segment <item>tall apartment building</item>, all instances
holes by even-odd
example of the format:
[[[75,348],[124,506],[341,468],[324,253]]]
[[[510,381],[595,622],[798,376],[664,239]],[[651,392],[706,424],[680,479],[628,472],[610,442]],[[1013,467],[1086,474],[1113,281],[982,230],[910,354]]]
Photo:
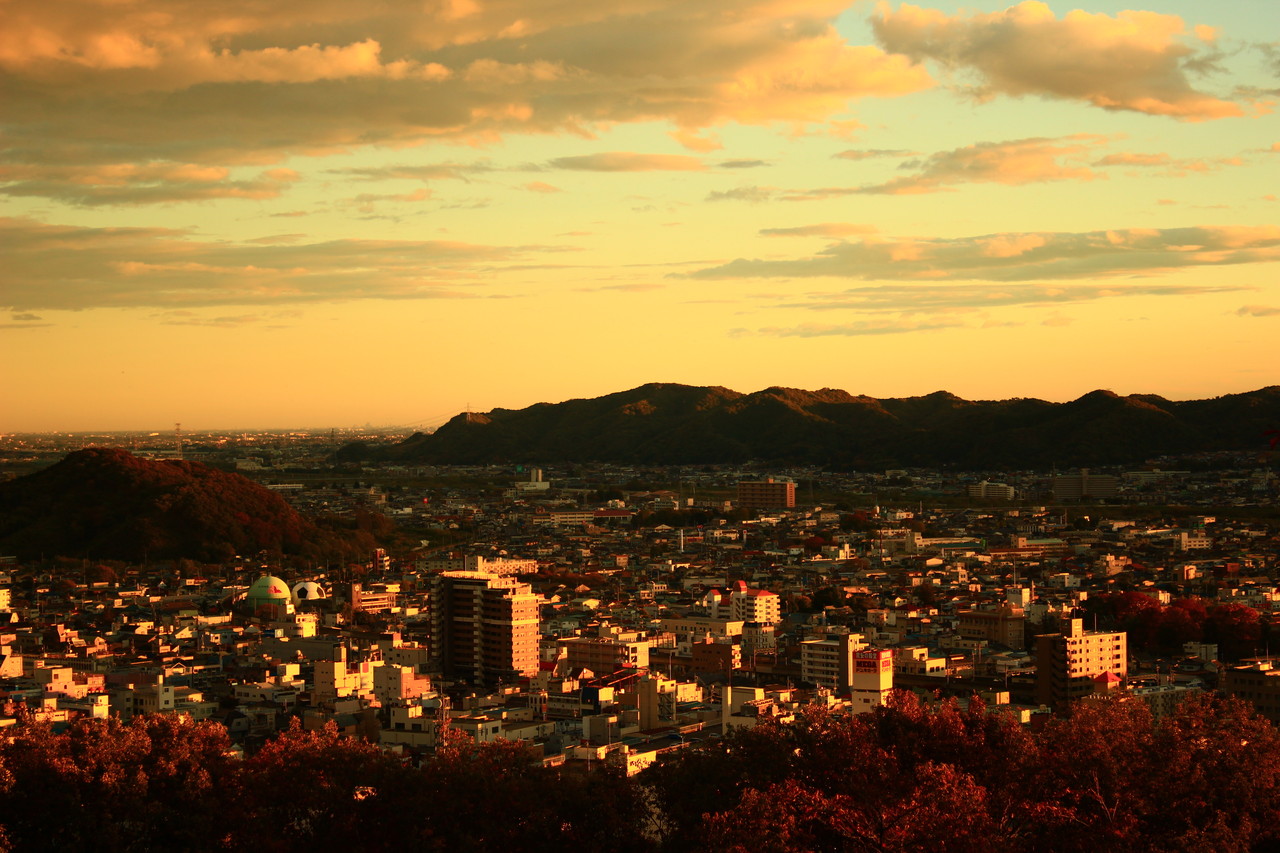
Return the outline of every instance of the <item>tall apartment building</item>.
[[[431,618],[431,658],[445,677],[467,679],[477,683],[491,683],[534,674],[538,669],[540,597],[531,591],[531,586],[511,578],[480,572],[446,572],[432,577],[430,606]]]
[[[1118,494],[1119,478],[1111,475],[1093,474],[1085,467],[1076,473],[1054,477],[1052,489],[1054,497],[1059,500],[1078,500],[1084,498],[1102,498],[1113,497]]]
[[[796,484],[790,481],[776,481],[770,478],[764,481],[746,481],[737,483],[737,506],[744,509],[755,510],[764,510],[794,508]]]
[[[1125,632],[1084,631],[1081,619],[1067,619],[1064,633],[1036,636],[1037,702],[1058,709],[1075,700],[1116,687],[1127,676],[1127,636]]]

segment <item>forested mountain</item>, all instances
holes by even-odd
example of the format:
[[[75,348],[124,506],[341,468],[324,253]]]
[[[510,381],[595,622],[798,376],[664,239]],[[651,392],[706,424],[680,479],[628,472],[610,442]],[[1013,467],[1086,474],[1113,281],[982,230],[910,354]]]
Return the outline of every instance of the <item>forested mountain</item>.
[[[553,404],[541,403],[522,409],[460,414],[431,434],[415,434],[397,446],[378,453],[356,446],[344,449],[342,456],[446,464],[513,462],[607,462],[664,464],[737,463],[754,460],[828,465],[835,468],[870,469],[895,466],[955,466],[973,469],[1136,463],[1153,456],[1204,451],[1267,449],[1267,430],[1280,426],[1280,386],[1205,400],[1178,402],[1151,395],[1122,396],[1100,389],[1065,404],[1022,398],[999,401],[968,401],[943,391],[921,397],[878,399],[831,389],[812,391],[773,387],[748,395],[720,387],[649,384],[625,392]]]

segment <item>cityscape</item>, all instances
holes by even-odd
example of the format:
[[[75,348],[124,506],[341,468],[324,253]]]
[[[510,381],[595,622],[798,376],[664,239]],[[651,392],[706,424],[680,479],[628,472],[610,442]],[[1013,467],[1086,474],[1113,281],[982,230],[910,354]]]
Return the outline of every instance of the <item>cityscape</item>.
[[[547,821],[559,821],[556,838],[642,849],[884,849],[921,849],[947,841],[961,849],[1187,844],[1207,827],[1168,791],[1131,792],[1137,768],[1118,752],[1067,760],[1082,738],[1138,738],[1148,761],[1170,761],[1177,730],[1213,731],[1176,744],[1189,762],[1228,748],[1234,779],[1280,757],[1280,673],[1268,648],[1280,635],[1280,520],[1274,450],[1203,453],[1096,471],[833,470],[765,465],[421,465],[337,461],[351,442],[393,448],[411,437],[368,430],[220,434],[173,431],[133,435],[5,435],[0,542],[20,553],[0,557],[1,671],[11,805],[1,816],[16,849],[62,846],[84,828],[45,837],[18,792],[96,725],[128,744],[150,737],[143,754],[94,755],[89,773],[153,776],[135,791],[154,810],[196,811],[182,832],[151,818],[106,845],[236,847],[248,838],[208,827],[209,813],[167,793],[151,753],[169,749],[237,790],[265,786],[248,822],[291,819],[282,850],[340,833],[359,849],[404,844],[539,847]],[[190,530],[194,521],[153,514],[211,486],[213,472],[245,490],[215,489],[239,533],[198,528],[205,538],[226,537],[242,554],[166,544],[166,523]],[[537,799],[525,786],[561,786],[529,819],[476,813],[463,825],[418,805],[418,797],[445,797],[451,810],[485,809],[474,786]],[[318,551],[287,540],[272,508],[238,512],[253,495],[355,537]],[[1074,787],[1108,761],[1123,762],[1095,795],[1123,798],[1127,824],[1113,827]],[[1220,837],[1251,844],[1270,836],[1238,812],[1272,803],[1280,790],[1213,806],[1214,820],[1245,821]],[[322,804],[303,807],[278,797],[290,767],[318,775]],[[39,541],[13,498],[57,518],[62,553]],[[737,750],[759,762],[727,789],[705,787]],[[1048,773],[1050,762],[1062,788],[1027,793],[1009,779]],[[126,514],[154,538],[147,543],[113,535]],[[928,817],[892,817],[923,795],[937,812]],[[415,780],[440,774],[456,787],[431,796]],[[772,753],[816,751],[780,772]],[[854,736],[879,753],[835,757]],[[618,812],[605,819],[587,807],[604,795]],[[71,465],[78,495],[53,478]],[[902,774],[894,785],[868,781],[867,773]],[[419,820],[385,818],[384,809],[409,809]],[[259,521],[264,539],[234,539]],[[78,540],[87,512],[101,528]],[[98,498],[128,510],[111,517]]]
[[[0,851],[512,851],[962,853],[1257,853],[1280,849],[1280,223],[1280,19],[1267,2],[1072,0],[625,0],[603,4],[534,0],[272,0],[7,0],[0,8],[0,752]]]

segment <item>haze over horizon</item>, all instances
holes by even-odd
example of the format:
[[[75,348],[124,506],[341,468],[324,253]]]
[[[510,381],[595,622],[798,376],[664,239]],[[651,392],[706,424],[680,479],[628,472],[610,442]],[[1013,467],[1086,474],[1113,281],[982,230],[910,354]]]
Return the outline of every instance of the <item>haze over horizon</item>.
[[[1277,380],[1280,132],[1280,20],[1264,0],[1212,5],[1180,0],[1137,11],[1120,2],[912,3],[631,0],[602,7],[549,0],[435,0],[428,2],[227,4],[13,0],[0,41],[0,80],[6,93],[0,150],[1,432],[203,429],[438,423],[457,413],[598,396],[657,381],[754,391],[773,385],[899,398],[945,390],[970,400],[1028,397],[1064,402],[1099,388],[1185,400],[1256,390]]]

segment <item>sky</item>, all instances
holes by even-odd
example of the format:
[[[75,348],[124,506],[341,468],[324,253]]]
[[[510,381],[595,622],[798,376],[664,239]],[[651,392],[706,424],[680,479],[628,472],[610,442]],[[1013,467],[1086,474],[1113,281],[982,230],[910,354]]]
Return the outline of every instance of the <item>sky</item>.
[[[354,426],[431,427],[458,413],[598,396],[650,382],[720,385],[747,393],[774,385],[902,398],[946,390],[969,399],[1072,399],[1097,388],[1194,400],[1280,383],[1280,19],[1272,0],[1222,2],[953,4],[803,0],[368,0],[58,0],[0,1],[0,432]]]

